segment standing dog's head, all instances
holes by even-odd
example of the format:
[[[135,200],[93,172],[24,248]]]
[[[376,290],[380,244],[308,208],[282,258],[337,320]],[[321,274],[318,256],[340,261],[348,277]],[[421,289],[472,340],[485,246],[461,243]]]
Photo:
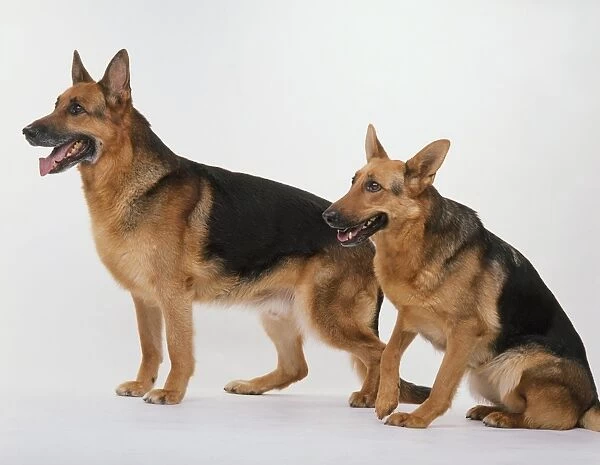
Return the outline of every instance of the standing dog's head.
[[[343,246],[353,246],[361,243],[377,232],[392,225],[400,225],[412,219],[418,218],[423,212],[422,198],[424,193],[432,184],[436,173],[443,161],[451,143],[444,139],[435,141],[428,145],[407,162],[390,159],[378,139],[374,127],[369,124],[365,143],[367,164],[356,173],[352,180],[352,186],[346,195],[334,203],[323,213],[323,217],[329,226],[338,230],[337,237]]]
[[[73,85],[58,97],[53,112],[35,121],[23,129],[23,133],[30,144],[36,146],[53,147],[51,154],[45,158],[40,158],[40,174],[59,173],[80,163],[93,164],[101,157],[106,147],[117,144],[132,108],[129,72],[129,61],[127,51],[122,50],[117,53],[108,66],[102,80],[95,82],[84,67],[77,50],[74,52],[72,68]]]

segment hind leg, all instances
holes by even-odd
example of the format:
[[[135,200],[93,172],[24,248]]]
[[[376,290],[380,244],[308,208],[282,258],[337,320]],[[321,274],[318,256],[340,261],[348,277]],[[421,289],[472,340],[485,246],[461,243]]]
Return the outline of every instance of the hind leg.
[[[368,408],[374,406],[377,394],[379,374],[374,371],[375,369],[374,365],[368,366],[359,358],[356,356],[353,357],[357,366],[357,371],[363,382],[360,390],[356,391],[351,394],[348,402],[351,407],[360,408]],[[360,363],[361,367],[358,366]]]
[[[385,346],[368,326],[361,327],[354,322],[351,324],[339,320],[335,337],[330,337],[329,342],[333,345],[351,353],[354,359],[363,366],[358,370],[363,382],[360,390],[352,393],[349,399],[350,406],[358,408],[369,407],[373,407],[377,396],[380,373],[380,362],[381,354]]]
[[[349,399],[349,404],[353,407],[373,407],[376,399],[378,390],[381,354],[385,346],[378,338],[374,329],[371,325],[375,317],[377,296],[376,292],[371,296],[361,295],[354,289],[346,295],[337,288],[332,286],[324,286],[316,291],[316,295],[306,305],[311,323],[321,338],[330,345],[348,352],[353,356],[354,364],[363,382],[361,389],[352,393]]]
[[[359,373],[363,381],[361,389],[352,393],[349,399],[349,406],[357,408],[367,408],[374,407],[377,396],[380,375],[379,362],[384,345],[376,338],[376,340],[370,341],[369,347],[359,350],[355,350],[351,347],[353,343],[350,343],[347,347],[341,347],[352,353],[354,358],[365,367]],[[349,339],[354,335],[350,334]]]
[[[564,359],[542,352],[528,354],[524,359],[528,367],[523,371],[517,386],[503,397],[502,402],[506,407],[506,411],[489,413],[482,422],[487,426],[503,428],[517,428],[563,430],[573,429],[596,395],[588,374],[578,363]]]
[[[534,385],[528,386],[522,391],[525,404],[525,408],[523,412],[500,411],[491,412],[482,419],[485,426],[501,428],[517,428],[563,430],[574,428],[581,414],[580,409],[573,400],[568,388],[563,385],[546,383],[535,383]]]
[[[266,375],[247,380],[237,380],[229,382],[224,388],[227,392],[239,394],[258,395],[273,389],[282,389],[306,377],[308,373],[308,368],[303,351],[303,340],[291,305],[284,315],[276,315],[265,311],[261,316],[262,323],[266,333],[271,339],[276,347],[278,358],[277,368]]]
[[[467,411],[466,418],[472,420],[481,421],[490,414],[498,412],[504,412],[504,409],[502,407],[496,406],[476,405]]]
[[[491,383],[488,378],[477,371],[470,371],[469,381],[471,389],[475,396],[489,401],[489,405],[477,405],[469,409],[465,415],[468,420],[482,421],[488,415],[495,412],[504,412],[508,411],[515,412],[522,412],[525,408],[523,399],[514,393],[510,395],[506,395],[502,398],[497,385]],[[506,374],[499,378],[506,379]],[[506,408],[510,405],[510,409]]]

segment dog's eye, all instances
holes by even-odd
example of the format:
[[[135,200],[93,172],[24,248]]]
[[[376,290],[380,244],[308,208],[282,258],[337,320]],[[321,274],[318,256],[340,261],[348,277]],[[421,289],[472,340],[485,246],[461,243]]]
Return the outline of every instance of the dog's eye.
[[[71,103],[68,109],[69,113],[72,115],[78,115],[84,112],[85,110],[80,104],[73,102],[75,103]]]
[[[357,176],[353,176],[351,180],[351,184],[353,185],[355,183],[356,177]]]
[[[373,181],[368,181],[365,187],[367,191],[372,192],[377,192],[381,190],[381,187],[377,182]]]

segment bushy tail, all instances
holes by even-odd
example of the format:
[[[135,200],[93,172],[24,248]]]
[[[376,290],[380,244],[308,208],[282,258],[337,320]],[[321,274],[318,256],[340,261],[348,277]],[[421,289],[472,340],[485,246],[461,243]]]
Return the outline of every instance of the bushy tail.
[[[416,385],[406,381],[400,378],[399,388],[400,392],[399,397],[399,403],[416,404],[420,404],[424,402],[429,396],[431,392],[431,388],[423,386]]]
[[[379,289],[378,294],[375,311],[371,325],[371,327],[376,335],[378,338],[379,336],[379,318],[382,305],[384,298],[383,290]]]
[[[584,413],[578,423],[580,427],[593,431],[600,432],[600,401],[597,399],[594,405]]]

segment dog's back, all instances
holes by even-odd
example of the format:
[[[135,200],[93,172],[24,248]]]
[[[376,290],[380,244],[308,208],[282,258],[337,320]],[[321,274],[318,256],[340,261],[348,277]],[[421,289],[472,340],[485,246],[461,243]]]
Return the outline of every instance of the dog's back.
[[[485,228],[476,213],[471,209],[453,200],[442,197],[433,187],[430,193],[432,209],[426,222],[424,232],[425,254],[430,256],[434,262],[442,255],[446,265],[440,270],[441,280],[457,271],[451,265],[460,265],[461,255],[474,251],[480,258],[480,272],[492,274],[497,277],[500,285],[497,300],[497,311],[499,330],[493,342],[494,353],[499,354],[516,347],[531,345],[543,346],[550,353],[576,361],[591,374],[583,343],[568,317],[553,294],[546,285],[530,261],[516,249]]]
[[[451,200],[443,198],[434,192],[435,202],[448,220],[447,226],[441,226],[439,218],[429,220],[438,223],[435,235],[443,241],[445,249],[454,251],[445,259],[450,263],[459,263],[462,255],[474,250],[480,258],[480,275],[491,274],[498,280],[499,286],[496,299],[497,331],[491,342],[491,358],[471,371],[471,383],[475,392],[499,404],[508,403],[518,389],[524,389],[522,383],[545,384],[544,389],[551,389],[553,383],[572,387],[564,396],[572,400],[573,413],[565,405],[555,408],[569,410],[566,418],[578,420],[597,400],[597,392],[582,340],[557,300],[528,259],[516,249],[483,227],[476,214],[471,209]],[[454,271],[450,268],[442,271],[450,277]],[[436,240],[426,238],[426,243],[431,244]]]
[[[486,260],[499,263],[504,270],[505,278],[498,302],[498,313],[500,318],[501,330],[494,344],[496,349],[500,353],[515,347],[531,344],[543,345],[549,352],[578,362],[589,372],[589,365],[583,343],[571,322],[557,300],[528,259],[513,247],[486,229],[484,247]]]
[[[217,257],[221,260],[227,272],[246,278],[256,277],[287,259],[298,257],[310,257],[322,252],[328,247],[337,246],[335,236],[321,219],[320,214],[329,206],[330,202],[302,190],[281,183],[242,173],[235,173],[219,168],[194,164],[196,172],[207,180],[211,188],[211,199],[213,206],[207,225],[209,232],[205,252],[206,258]],[[361,253],[368,262],[374,255],[373,248],[366,247]]]

